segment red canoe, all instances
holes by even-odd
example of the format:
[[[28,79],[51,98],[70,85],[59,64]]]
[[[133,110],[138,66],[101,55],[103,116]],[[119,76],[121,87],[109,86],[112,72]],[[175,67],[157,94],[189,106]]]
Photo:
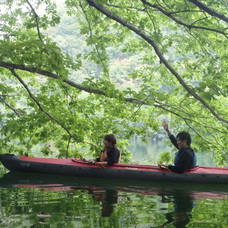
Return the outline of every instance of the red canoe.
[[[101,168],[100,166],[88,164],[74,159],[41,158],[34,157],[16,156],[12,154],[0,154],[0,160],[5,167],[10,170],[20,172],[42,173],[51,174],[73,176],[90,177],[103,178],[126,179],[136,180],[151,181],[187,182],[204,183],[211,183],[228,184],[228,168],[202,167],[198,167],[190,171],[187,171],[182,174],[173,173],[165,170],[160,169],[158,166],[147,165],[119,164],[112,166]]]

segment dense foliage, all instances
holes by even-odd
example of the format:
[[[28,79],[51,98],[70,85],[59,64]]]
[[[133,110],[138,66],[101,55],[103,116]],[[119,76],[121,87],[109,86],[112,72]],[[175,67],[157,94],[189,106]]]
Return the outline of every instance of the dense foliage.
[[[103,135],[111,132],[117,135],[125,158],[128,154],[124,149],[129,138],[136,134],[146,137],[157,132],[163,119],[170,122],[171,128],[176,131],[188,129],[194,137],[194,147],[198,152],[207,151],[215,154],[218,164],[225,164],[227,153],[228,113],[227,52],[228,34],[227,25],[228,19],[226,15],[228,2],[221,0],[207,2],[191,1],[130,0],[132,1],[113,0],[67,0],[63,2],[47,0],[3,0],[0,4],[0,57],[1,89],[0,98],[2,111],[0,115],[1,126],[1,152],[33,153],[31,149],[38,145],[42,147],[43,155],[49,155],[54,151],[60,156],[82,154],[82,147],[90,148],[89,154],[99,153]]]

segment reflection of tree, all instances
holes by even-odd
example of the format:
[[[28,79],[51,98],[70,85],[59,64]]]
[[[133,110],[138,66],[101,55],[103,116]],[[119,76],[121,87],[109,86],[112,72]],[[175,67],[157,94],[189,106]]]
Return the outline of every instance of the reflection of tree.
[[[165,217],[166,215],[167,222],[166,222],[161,226],[159,227],[164,227],[167,225],[172,223],[176,228],[184,228],[190,222],[191,218],[192,218],[191,213],[193,206],[193,197],[190,195],[186,193],[186,194],[176,192],[170,196],[166,197],[165,195],[161,195],[162,197],[162,202],[164,203],[168,203],[173,202],[174,206],[174,211],[172,212],[166,213]]]
[[[112,214],[113,210],[113,204],[116,204],[118,199],[117,192],[118,194],[118,191],[110,189],[96,191],[92,191],[90,192],[92,195],[94,200],[102,202],[102,216],[104,217],[108,217]]]

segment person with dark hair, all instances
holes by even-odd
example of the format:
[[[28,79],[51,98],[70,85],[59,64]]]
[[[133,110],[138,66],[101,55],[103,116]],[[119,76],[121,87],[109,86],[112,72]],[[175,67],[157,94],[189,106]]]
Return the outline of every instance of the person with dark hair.
[[[190,147],[191,143],[191,137],[189,133],[184,131],[178,133],[176,137],[173,135],[171,133],[166,122],[163,122],[163,127],[166,132],[167,132],[170,139],[173,144],[178,150],[178,152],[176,154],[174,161],[174,165],[170,165],[166,166],[162,165],[162,167],[166,168],[173,172],[179,173],[183,173],[184,171],[189,170],[195,167],[196,165],[196,156],[193,149]]]
[[[119,163],[120,157],[120,152],[116,146],[116,138],[114,134],[108,134],[104,136],[104,142],[103,140],[104,146],[104,147],[102,151],[101,152],[100,157],[94,160],[90,160],[90,163],[102,166],[107,166],[105,165],[111,166],[115,164],[115,163]]]

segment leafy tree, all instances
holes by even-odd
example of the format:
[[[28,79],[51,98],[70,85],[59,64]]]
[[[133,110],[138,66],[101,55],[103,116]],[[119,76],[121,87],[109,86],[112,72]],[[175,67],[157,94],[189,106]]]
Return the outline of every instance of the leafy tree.
[[[42,143],[44,153],[50,154],[50,142],[58,149],[58,156],[74,155],[81,148],[89,145],[91,151],[98,154],[100,142],[105,133],[114,132],[120,140],[119,146],[123,148],[129,138],[135,134],[146,136],[158,130],[162,119],[170,120],[174,130],[187,129],[194,135],[194,147],[199,151],[215,152],[218,164],[225,164],[228,146],[226,138],[228,132],[227,125],[228,88],[227,79],[227,25],[228,19],[226,15],[227,3],[221,0],[213,1],[209,4],[198,1],[155,1],[135,0],[129,1],[113,0],[65,0],[70,19],[65,21],[66,26],[62,28],[62,38],[51,36],[51,32],[64,16],[58,16],[55,4],[50,0],[42,1],[17,0],[1,2],[1,22],[0,26],[1,36],[0,44],[1,102],[4,111],[0,116],[3,125],[1,129],[2,140],[1,145],[2,150],[9,151],[30,152],[33,146]],[[82,40],[67,46],[64,42],[64,36],[75,36],[73,31],[67,33],[65,28],[75,21],[80,25],[80,34],[76,33]],[[135,64],[127,70],[120,71],[123,63],[116,60],[122,55],[124,60],[135,59]],[[129,87],[124,85],[126,81],[130,81]]]

